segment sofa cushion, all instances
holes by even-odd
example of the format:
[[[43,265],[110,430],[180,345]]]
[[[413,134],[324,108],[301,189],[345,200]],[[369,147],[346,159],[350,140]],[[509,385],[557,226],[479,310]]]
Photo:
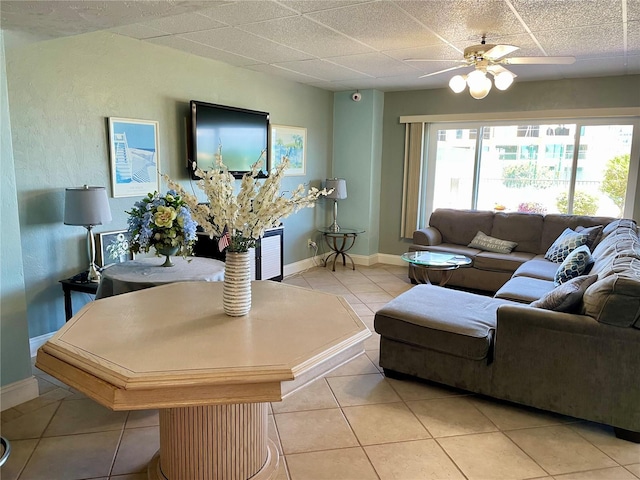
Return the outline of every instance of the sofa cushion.
[[[389,302],[381,309],[376,312],[374,323],[375,331],[390,339],[465,358],[479,360],[486,358],[490,349],[496,324],[496,313],[499,306],[509,302],[466,292],[432,285],[418,285]]]
[[[409,251],[429,251],[439,253],[451,253],[457,255],[464,255],[473,259],[480,251],[480,250],[461,245],[452,244],[446,243],[436,245],[420,246],[412,245],[409,249]]]
[[[507,272],[513,273],[521,266],[532,258],[533,254],[525,252],[513,252],[509,254],[490,252],[479,252],[474,258],[473,266],[477,269],[488,271]]]
[[[571,279],[549,292],[539,299],[529,304],[533,307],[562,312],[573,313],[578,311],[582,303],[583,295],[587,288],[597,280],[597,275],[583,275]]]
[[[540,244],[543,225],[543,215],[538,214],[514,212],[505,213],[501,212],[494,214],[493,227],[490,232],[485,232],[493,237],[513,241],[517,243],[515,251],[535,253],[539,253]]]
[[[558,263],[562,263],[569,254],[573,250],[587,242],[588,238],[588,234],[581,234],[576,232],[571,229],[567,228],[560,235],[549,248],[545,254],[545,259]]]
[[[569,254],[558,268],[554,277],[554,285],[558,286],[573,278],[580,276],[587,272],[593,261],[590,251],[587,245],[581,245]]]
[[[558,264],[545,259],[540,255],[523,264],[515,271],[514,276],[523,276],[553,281],[556,272],[558,268]]]
[[[528,304],[544,296],[555,288],[553,281],[544,280],[530,277],[519,276],[513,277],[502,286],[496,293],[494,297]]]
[[[494,212],[488,211],[445,209],[436,209],[431,215],[429,221],[429,225],[438,229],[442,236],[442,243],[451,243],[461,245],[468,245],[472,240],[478,231],[491,232],[493,221]]]
[[[469,244],[468,247],[475,248],[485,251],[508,254],[517,246],[517,243],[510,241],[492,237],[479,230],[473,239]]]

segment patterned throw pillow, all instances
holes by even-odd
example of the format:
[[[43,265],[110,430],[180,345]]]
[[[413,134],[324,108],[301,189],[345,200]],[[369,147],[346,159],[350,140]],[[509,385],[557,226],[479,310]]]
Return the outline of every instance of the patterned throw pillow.
[[[554,277],[554,285],[558,286],[573,278],[577,277],[586,273],[588,269],[594,261],[588,248],[586,245],[582,245],[571,252],[559,267]]]
[[[582,275],[574,278],[564,283],[546,294],[541,298],[529,304],[534,307],[563,312],[576,312],[582,300],[585,290],[597,280],[597,275]]]
[[[577,233],[569,228],[564,230],[547,251],[544,258],[555,263],[560,263],[564,261],[570,253],[578,247],[586,244],[589,238],[588,234]]]
[[[498,239],[487,235],[480,231],[479,230],[468,247],[480,249],[481,250],[499,253],[510,253],[517,246],[516,242]]]

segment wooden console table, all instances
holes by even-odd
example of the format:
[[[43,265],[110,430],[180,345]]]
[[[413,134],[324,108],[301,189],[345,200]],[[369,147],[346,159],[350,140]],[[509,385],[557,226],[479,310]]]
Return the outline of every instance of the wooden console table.
[[[267,435],[268,402],[275,402],[363,352],[363,343],[371,333],[343,298],[335,295],[269,281],[252,282],[253,308],[246,317],[227,317],[222,308],[222,282],[180,282],[97,300],[88,304],[38,350],[36,366],[112,410],[160,409],[160,450],[148,467],[148,478],[155,480],[246,480],[274,479],[278,466],[278,451]]]
[[[80,281],[76,279],[83,274],[80,274],[73,277],[58,281],[62,286],[64,297],[65,317],[66,321],[71,320],[73,313],[71,293],[73,291],[95,295],[96,295],[99,284],[95,282]]]

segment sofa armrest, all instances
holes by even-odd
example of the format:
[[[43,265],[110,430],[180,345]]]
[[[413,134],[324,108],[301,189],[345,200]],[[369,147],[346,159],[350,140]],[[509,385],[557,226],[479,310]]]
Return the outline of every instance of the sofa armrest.
[[[442,243],[442,236],[440,232],[436,228],[432,227],[426,227],[428,228],[421,229],[414,231],[413,236],[413,243],[419,245],[437,245]]]
[[[520,327],[529,329],[540,329],[558,331],[564,331],[576,334],[590,334],[594,335],[598,333],[599,329],[599,323],[591,317],[584,315],[566,313],[553,311],[540,308],[531,307],[526,305],[503,305],[498,309],[497,318],[498,330],[501,324],[506,324],[507,328],[510,322],[518,322]]]

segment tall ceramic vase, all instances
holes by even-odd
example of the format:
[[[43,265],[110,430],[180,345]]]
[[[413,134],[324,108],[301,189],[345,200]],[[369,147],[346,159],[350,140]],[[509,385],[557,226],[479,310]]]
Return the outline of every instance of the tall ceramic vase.
[[[251,310],[251,285],[250,262],[250,252],[244,252],[240,253],[234,252],[227,252],[226,256],[224,280],[223,291],[223,304],[224,312],[230,316],[244,316]]]

